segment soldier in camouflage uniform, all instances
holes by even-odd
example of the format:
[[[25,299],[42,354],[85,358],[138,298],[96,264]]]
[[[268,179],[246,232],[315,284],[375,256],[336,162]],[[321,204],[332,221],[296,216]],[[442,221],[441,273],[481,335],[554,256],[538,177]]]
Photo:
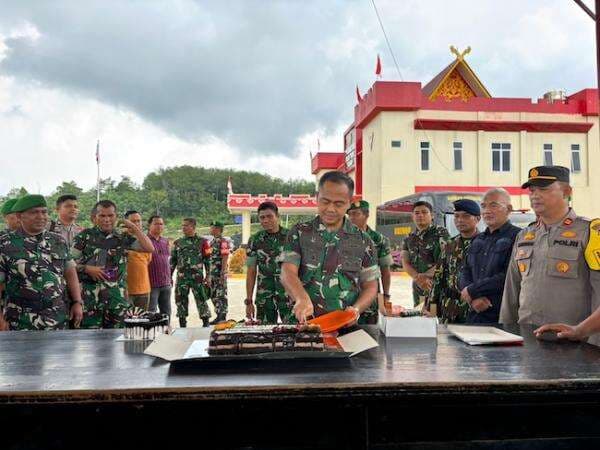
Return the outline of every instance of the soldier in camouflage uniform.
[[[16,203],[18,199],[9,199],[1,206],[0,213],[2,214],[6,227],[4,231],[0,231],[0,236],[7,233],[11,231],[16,231],[20,225],[17,217],[17,213],[12,211],[12,209]]]
[[[143,252],[152,252],[154,248],[151,242],[141,229],[127,219],[121,219],[121,223],[126,229],[126,233],[116,229],[117,217],[117,207],[112,201],[102,200],[95,205],[96,214],[95,219],[96,226],[84,230],[74,238],[74,243],[71,251],[76,263],[84,302],[84,318],[82,322],[82,328],[118,328],[123,326],[123,320],[131,305],[124,299],[126,284],[126,252],[130,249]]]
[[[19,229],[3,235],[0,239],[0,282],[5,283],[6,303],[4,314],[0,314],[0,330],[53,330],[66,328],[67,320],[67,309],[64,302],[64,292],[68,287],[72,295],[71,317],[77,327],[82,317],[81,301],[74,261],[70,258],[67,245],[63,238],[57,234],[46,231],[48,220],[48,213],[45,199],[39,195],[27,195],[18,200],[13,207],[21,225]]]
[[[460,274],[469,248],[473,238],[478,234],[477,226],[481,215],[479,206],[475,201],[467,199],[454,201],[454,222],[460,234],[454,237],[443,245],[440,259],[436,267],[431,291],[425,304],[425,311],[430,315],[439,317],[442,323],[465,323],[469,312],[469,304],[461,299],[461,293],[458,286]]]
[[[20,225],[17,216],[17,214],[12,212],[12,209],[18,199],[9,199],[4,203],[0,209],[0,213],[1,213],[5,222],[6,228],[0,231],[0,237],[13,231],[19,229]],[[0,294],[0,311],[2,310],[4,303],[5,291]],[[1,288],[1,282],[0,285]]]
[[[433,224],[433,207],[426,201],[417,201],[413,206],[413,220],[416,226],[416,230],[409,234],[403,243],[402,256],[403,269],[413,278],[413,295],[414,307],[425,302],[431,288],[435,267],[439,260],[442,246],[449,238],[448,232],[444,227],[440,227]]]
[[[175,285],[175,300],[177,308],[177,314],[181,327],[186,327],[187,323],[190,289],[196,302],[198,313],[205,328],[209,325],[210,312],[207,303],[209,294],[205,276],[209,274],[209,259],[211,250],[208,241],[196,234],[196,220],[192,218],[185,218],[182,224],[183,237],[175,241],[171,253],[171,276],[177,268],[177,277]]]
[[[280,266],[278,259],[284,247],[288,231],[280,225],[278,209],[274,202],[263,202],[258,208],[258,217],[263,229],[252,236],[248,242],[246,263],[247,269],[246,285],[247,297],[245,301],[247,318],[252,319],[254,316],[264,324],[276,324],[280,316],[282,323],[295,322],[291,302],[287,296],[280,280]],[[255,284],[257,284],[256,298],[255,302],[256,312],[252,301]]]
[[[379,292],[383,292],[383,295],[386,300],[390,300],[391,273],[390,269],[392,262],[390,243],[388,238],[368,226],[367,223],[369,216],[369,203],[363,199],[352,203],[348,211],[348,216],[352,223],[367,234],[372,240],[375,246],[377,259],[381,274],[381,279],[382,289],[379,285]],[[364,324],[376,324],[378,319],[378,300],[376,297],[369,308],[360,316],[359,323]]]
[[[211,243],[210,264],[210,275],[211,297],[215,309],[216,315],[216,319],[210,323],[213,324],[226,320],[226,316],[228,311],[227,284],[228,260],[230,252],[228,241],[222,237],[224,225],[218,221],[211,222],[211,235],[214,237]]]
[[[352,179],[342,172],[333,171],[325,174],[320,179],[317,199],[319,215],[312,221],[295,225],[290,231],[281,257],[282,265],[282,282],[287,292],[294,301],[294,314],[298,321],[303,322],[312,315],[318,316],[331,311],[345,309],[353,312],[356,319],[370,306],[377,293],[377,285],[380,274],[373,243],[370,237],[350,222],[345,216],[351,202],[354,186]]]

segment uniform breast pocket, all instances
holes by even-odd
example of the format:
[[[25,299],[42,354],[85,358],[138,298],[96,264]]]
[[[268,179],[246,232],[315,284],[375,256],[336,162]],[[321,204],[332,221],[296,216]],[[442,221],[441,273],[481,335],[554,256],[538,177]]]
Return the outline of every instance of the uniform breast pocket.
[[[360,272],[362,264],[361,263],[361,258],[352,256],[347,256],[342,258],[341,265],[341,271],[349,273],[356,273]]]
[[[515,259],[517,264],[518,269],[522,276],[526,276],[529,274],[530,270],[531,263],[531,259],[533,255],[533,246],[522,246],[517,248],[515,255]]]
[[[579,259],[580,249],[575,247],[571,247],[556,245],[557,246],[550,247],[548,251],[547,269],[549,275],[555,277],[573,279],[578,278],[579,274]]]

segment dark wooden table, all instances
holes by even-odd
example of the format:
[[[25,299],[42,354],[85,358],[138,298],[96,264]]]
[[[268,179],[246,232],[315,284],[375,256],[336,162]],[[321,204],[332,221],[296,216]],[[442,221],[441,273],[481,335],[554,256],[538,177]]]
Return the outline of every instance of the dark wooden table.
[[[206,448],[446,448],[596,448],[600,442],[600,348],[586,344],[541,342],[532,337],[531,328],[507,328],[524,336],[525,345],[513,347],[469,347],[441,330],[438,340],[382,338],[374,327],[367,330],[380,340],[380,347],[344,361],[297,361],[172,367],[167,363],[142,354],[144,344],[114,341],[121,334],[120,330],[0,333],[0,448],[74,448],[131,445],[151,447],[206,444]]]

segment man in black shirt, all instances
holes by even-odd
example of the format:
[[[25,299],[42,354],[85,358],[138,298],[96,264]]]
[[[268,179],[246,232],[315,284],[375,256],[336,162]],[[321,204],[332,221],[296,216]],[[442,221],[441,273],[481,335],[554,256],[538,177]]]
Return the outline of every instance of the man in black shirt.
[[[512,208],[510,196],[506,190],[497,188],[489,191],[485,194],[481,204],[482,217],[487,226],[486,230],[473,239],[461,275],[459,285],[461,292],[461,298],[471,306],[467,319],[467,323],[497,323],[499,315],[507,269],[515,239],[520,229],[509,222],[508,218]]]

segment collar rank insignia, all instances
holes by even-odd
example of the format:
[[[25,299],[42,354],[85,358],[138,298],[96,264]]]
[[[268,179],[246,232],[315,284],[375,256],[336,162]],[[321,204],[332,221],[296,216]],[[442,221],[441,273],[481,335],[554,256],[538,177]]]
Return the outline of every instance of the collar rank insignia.
[[[573,219],[570,218],[566,218],[563,222],[564,225],[569,226],[573,224]]]
[[[567,262],[561,261],[556,264],[556,270],[560,273],[565,273],[569,271],[570,267],[570,266]]]

